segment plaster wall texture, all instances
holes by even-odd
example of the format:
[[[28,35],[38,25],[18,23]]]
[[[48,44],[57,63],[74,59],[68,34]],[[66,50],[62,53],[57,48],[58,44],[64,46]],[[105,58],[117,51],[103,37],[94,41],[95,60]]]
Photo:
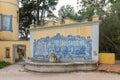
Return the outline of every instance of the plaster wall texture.
[[[17,0],[0,0],[0,14],[3,15],[7,15],[12,16],[12,31],[0,31],[0,40],[18,40],[18,32],[19,18],[18,20],[19,16],[18,14],[19,10],[17,2]]]
[[[79,26],[75,27],[77,26],[73,27],[75,26],[68,28],[59,28],[49,29],[37,31],[34,32],[34,39],[38,40],[39,39],[47,36],[52,37],[56,35],[54,34],[61,33],[61,35],[66,36],[70,35],[77,36],[78,35],[86,37],[90,36],[92,39],[92,27],[90,26],[84,26],[86,27],[82,26]],[[49,35],[48,36],[48,34],[49,34]]]
[[[55,48],[56,44],[57,46],[60,45],[61,46],[61,44],[59,44],[60,43],[60,39],[56,37],[61,37],[61,36],[64,37],[64,39],[62,39],[64,43],[66,40],[70,39],[69,35],[72,36],[73,39],[77,38],[79,36],[80,39],[84,38],[84,39],[87,39],[85,40],[86,41],[86,40],[89,40],[89,37],[92,40],[92,44],[91,47],[87,47],[86,45],[90,43],[86,43],[84,44],[84,41],[83,42],[80,41],[78,44],[80,43],[80,44],[84,44],[82,47],[86,46],[86,49],[88,49],[88,50],[92,50],[92,52],[90,51],[90,53],[88,53],[88,55],[90,54],[91,55],[93,56],[91,58],[88,58],[87,53],[85,53],[85,55],[83,56],[84,57],[84,59],[81,60],[94,60],[94,61],[98,61],[98,52],[99,52],[98,47],[99,46],[98,43],[99,43],[99,21],[94,21],[94,22],[82,22],[82,23],[72,23],[72,24],[55,25],[55,26],[44,27],[44,28],[37,28],[37,27],[36,28],[33,28],[30,30],[31,31],[31,39],[30,40],[31,51],[30,51],[30,55],[31,57],[35,57],[34,54],[39,54],[36,57],[39,57],[39,56],[42,57],[43,56],[44,58],[47,58],[48,56],[45,56],[47,54],[50,53],[48,49],[50,49],[50,47],[48,47],[49,42],[44,41],[44,40],[48,40],[48,39],[51,40],[52,39],[53,41],[56,40],[56,38],[57,38],[58,42],[57,44],[56,43],[54,44],[54,43],[50,42],[50,44],[53,45],[51,47]],[[63,50],[65,49],[66,50],[70,49],[69,47],[74,47],[75,50],[75,53],[72,52],[72,53],[69,54],[72,54],[72,56],[77,56],[73,58],[76,60],[78,58],[78,56],[80,56],[82,53],[84,53],[84,51],[86,52],[89,52],[89,51],[86,50],[81,50],[81,51],[79,51],[80,50],[80,47],[79,47],[79,50],[76,49],[78,48],[77,44],[76,47],[74,47],[75,46],[75,44],[74,45],[69,46],[69,44],[66,44],[65,46],[69,46],[69,47],[67,47],[68,49],[65,49],[65,48]],[[58,55],[59,55],[59,53],[62,54],[59,56],[64,55],[64,56],[62,56],[63,57],[66,58],[65,56],[67,56],[67,58],[69,58],[68,55],[65,54],[68,54],[68,51],[60,52],[58,51]],[[40,44],[44,43],[48,45],[45,45],[44,46],[40,48],[41,45]],[[42,54],[39,50],[43,50]],[[61,49],[58,50],[62,50],[63,47],[65,47],[63,46],[63,47],[61,47]],[[54,50],[56,50],[56,49],[52,49],[54,53]],[[85,59],[85,58],[88,58],[88,59]],[[37,48],[39,48],[38,50]],[[71,55],[69,55],[70,57]],[[78,60],[80,60],[79,58]],[[78,45],[81,46],[81,45]],[[43,40],[43,42],[42,41]],[[68,42],[68,41],[66,43]],[[38,45],[36,46],[36,45]],[[43,48],[41,49],[41,48]],[[38,51],[36,52],[36,51]],[[78,54],[80,54],[78,55]],[[74,40],[73,41],[74,41]],[[75,41],[76,42],[76,41]],[[54,47],[53,46],[54,46]],[[76,47],[77,47],[77,48]],[[88,48],[89,48],[89,49]],[[56,51],[57,52],[57,51]],[[79,52],[79,53],[78,53]],[[87,57],[86,56],[87,56]],[[79,57],[80,58],[80,57]],[[92,59],[91,59],[92,58]]]
[[[30,55],[30,42],[28,41],[0,41],[0,61],[6,61],[12,63],[13,63],[13,56],[15,53],[13,51],[13,45],[26,45],[26,57],[27,59]],[[5,51],[6,53],[5,48],[8,47],[10,48],[10,58],[5,58]]]
[[[100,53],[99,56],[99,63],[106,64],[115,64],[115,53]]]

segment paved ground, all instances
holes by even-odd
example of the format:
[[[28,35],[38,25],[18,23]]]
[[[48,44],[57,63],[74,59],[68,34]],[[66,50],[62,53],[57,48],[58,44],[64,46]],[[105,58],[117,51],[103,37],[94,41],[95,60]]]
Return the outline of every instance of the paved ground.
[[[111,65],[109,64],[103,64],[99,65],[99,66],[98,70],[103,71],[109,72],[118,73],[119,72],[120,74],[120,64]]]
[[[12,65],[3,69],[0,70],[0,80],[120,80],[120,75],[113,73],[95,72],[79,72],[63,73],[43,73],[27,72],[22,72],[23,68],[23,67],[19,62],[18,64]]]

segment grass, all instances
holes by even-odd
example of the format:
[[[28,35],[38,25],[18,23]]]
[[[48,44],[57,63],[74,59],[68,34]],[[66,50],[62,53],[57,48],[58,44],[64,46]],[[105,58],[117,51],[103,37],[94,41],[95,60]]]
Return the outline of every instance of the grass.
[[[9,65],[11,64],[9,62],[1,61],[0,62],[0,69],[1,69]]]

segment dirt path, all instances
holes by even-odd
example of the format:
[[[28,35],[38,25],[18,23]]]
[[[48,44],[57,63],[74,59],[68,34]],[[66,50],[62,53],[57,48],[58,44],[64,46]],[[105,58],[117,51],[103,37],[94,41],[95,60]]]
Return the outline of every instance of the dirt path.
[[[101,72],[103,73],[99,72],[79,72],[63,73],[43,73],[27,72],[21,72],[22,69],[23,71],[23,66],[20,64],[15,64],[13,65],[12,65],[3,69],[0,70],[0,80],[120,80],[120,75],[112,73],[107,73]]]

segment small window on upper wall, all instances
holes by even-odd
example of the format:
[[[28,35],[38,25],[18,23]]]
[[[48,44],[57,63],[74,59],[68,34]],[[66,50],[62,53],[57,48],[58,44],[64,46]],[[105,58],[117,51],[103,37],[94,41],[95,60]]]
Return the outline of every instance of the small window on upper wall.
[[[19,11],[17,11],[17,21],[19,24]]]
[[[12,31],[10,32],[14,31],[12,29],[12,16],[10,15],[3,15],[2,13],[1,18],[1,23],[2,21],[1,26],[1,30],[4,31]]]
[[[2,26],[1,24],[2,20],[1,22],[1,13],[0,16],[0,31]]]
[[[6,58],[10,58],[10,48],[8,47],[6,47],[5,50],[6,55],[5,56]]]

